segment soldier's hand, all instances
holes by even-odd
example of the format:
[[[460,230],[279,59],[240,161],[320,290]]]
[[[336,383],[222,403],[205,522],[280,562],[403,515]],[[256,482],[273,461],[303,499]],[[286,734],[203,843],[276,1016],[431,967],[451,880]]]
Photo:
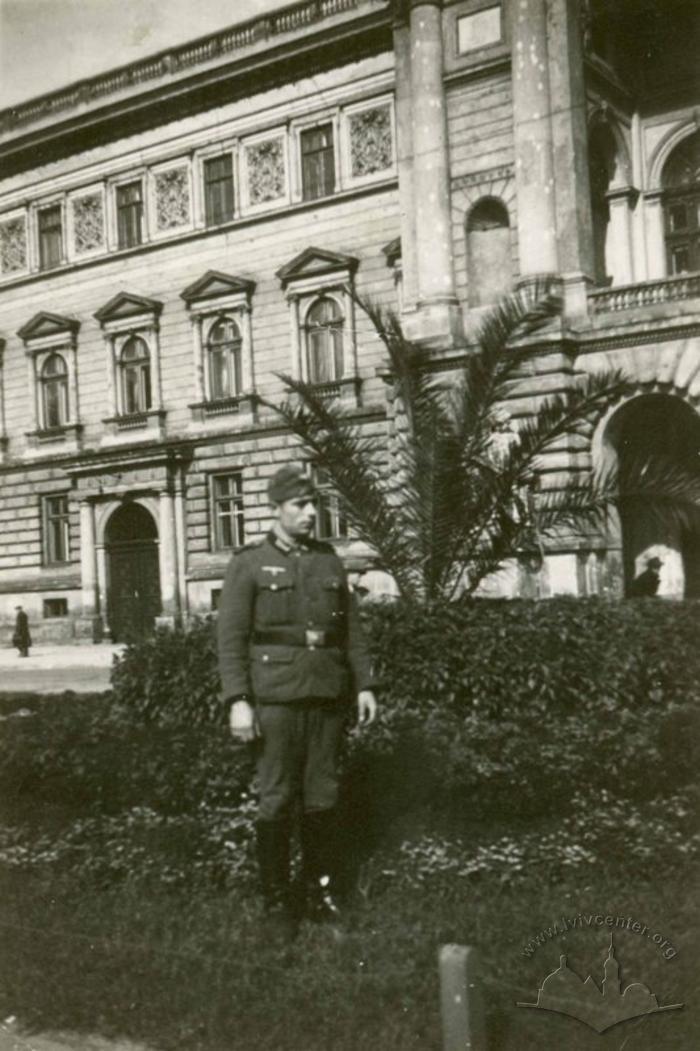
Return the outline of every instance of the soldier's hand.
[[[230,712],[230,727],[231,733],[235,740],[243,742],[253,741],[258,734],[258,728],[253,707],[247,700],[239,700],[232,704]]]
[[[358,711],[358,726],[366,726],[372,723],[376,717],[377,709],[377,702],[373,692],[370,690],[364,690],[359,692],[357,701]]]

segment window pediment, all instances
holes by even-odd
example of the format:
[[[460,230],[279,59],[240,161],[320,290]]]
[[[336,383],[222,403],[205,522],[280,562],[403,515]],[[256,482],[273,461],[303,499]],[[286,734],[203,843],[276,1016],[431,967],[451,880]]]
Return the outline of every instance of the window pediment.
[[[19,329],[17,334],[26,344],[35,340],[42,340],[52,337],[61,337],[70,342],[80,328],[80,322],[76,319],[42,311],[34,315],[32,319]]]
[[[304,281],[310,278],[316,279],[323,278],[349,279],[356,271],[359,261],[356,257],[313,247],[309,247],[296,256],[287,264],[277,271],[277,275],[285,289],[291,284]]]
[[[209,301],[231,296],[244,297],[248,303],[255,289],[255,281],[213,270],[209,270],[204,275],[184,289],[181,296],[189,308],[196,306],[203,300]]]
[[[120,292],[111,299],[93,315],[101,323],[127,321],[149,315],[155,319],[160,315],[163,307],[162,302],[128,292]]]

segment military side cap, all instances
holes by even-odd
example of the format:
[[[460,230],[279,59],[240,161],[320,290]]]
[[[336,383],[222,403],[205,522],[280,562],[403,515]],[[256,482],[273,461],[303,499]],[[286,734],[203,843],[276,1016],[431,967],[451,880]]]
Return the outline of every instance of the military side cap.
[[[288,464],[280,467],[268,482],[268,495],[271,503],[280,504],[288,500],[306,496],[315,496],[315,488],[310,478],[304,474],[301,466]]]

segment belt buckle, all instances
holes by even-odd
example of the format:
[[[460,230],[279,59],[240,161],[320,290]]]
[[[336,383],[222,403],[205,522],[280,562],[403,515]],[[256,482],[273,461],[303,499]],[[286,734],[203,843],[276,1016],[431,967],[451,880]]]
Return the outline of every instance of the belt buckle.
[[[318,646],[323,646],[325,643],[325,631],[316,629],[305,629],[305,644],[310,649],[314,649]]]

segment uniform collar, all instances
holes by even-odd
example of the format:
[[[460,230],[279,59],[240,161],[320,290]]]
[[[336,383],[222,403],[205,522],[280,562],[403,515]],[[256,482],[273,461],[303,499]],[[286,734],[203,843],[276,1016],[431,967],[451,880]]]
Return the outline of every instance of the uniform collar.
[[[268,535],[269,542],[279,550],[286,554],[297,554],[309,549],[309,544],[302,542],[294,543],[290,541],[288,537],[280,532],[277,526],[273,525]]]

